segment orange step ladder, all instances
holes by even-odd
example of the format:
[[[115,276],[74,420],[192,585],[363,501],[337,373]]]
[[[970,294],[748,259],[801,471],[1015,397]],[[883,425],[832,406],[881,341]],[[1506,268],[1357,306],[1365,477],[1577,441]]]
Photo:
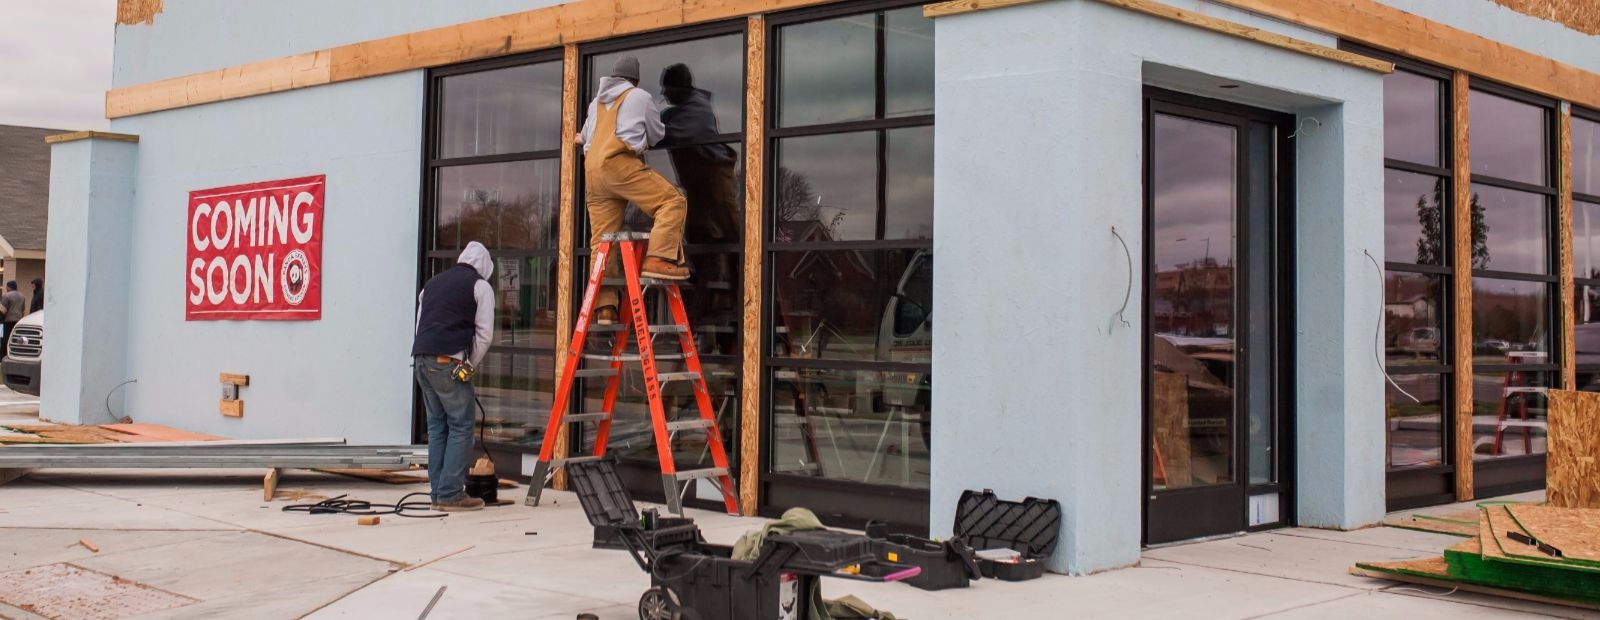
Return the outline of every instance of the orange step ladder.
[[[720,491],[728,514],[739,514],[736,487],[716,419],[678,282],[641,277],[640,269],[649,233],[623,233],[604,234],[593,252],[592,267],[564,363],[525,505],[538,506],[543,489],[557,470],[569,463],[599,460],[605,456],[625,363],[637,362],[641,368],[668,511],[682,515],[682,497],[689,481],[706,480]],[[704,432],[713,467],[679,471],[672,450],[672,438],[679,432]],[[597,423],[594,445],[590,454],[555,459],[557,430],[567,423]],[[662,392],[663,383],[686,380],[692,387],[699,418],[667,421]],[[606,389],[600,412],[567,414],[576,379],[606,377]],[[601,286],[619,286],[619,324],[612,326],[590,326],[596,297]],[[662,291],[674,323],[666,325],[649,325],[644,296],[649,288]],[[617,333],[610,355],[585,353],[585,343],[590,332],[608,331]],[[654,338],[663,335],[677,335],[681,353],[656,354]],[[604,267],[613,251],[622,262],[625,278],[619,281],[604,278]],[[658,372],[658,360],[682,360],[684,372]],[[580,368],[584,360],[606,362],[602,368]],[[630,334],[637,343],[637,354],[626,354]]]

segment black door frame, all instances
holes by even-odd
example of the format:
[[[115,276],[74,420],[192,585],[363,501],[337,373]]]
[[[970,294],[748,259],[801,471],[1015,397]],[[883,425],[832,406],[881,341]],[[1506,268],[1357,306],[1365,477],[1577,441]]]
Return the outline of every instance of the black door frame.
[[[1275,381],[1273,400],[1277,409],[1273,434],[1278,466],[1274,484],[1258,485],[1249,484],[1249,435],[1244,425],[1248,412],[1235,400],[1234,450],[1236,457],[1236,481],[1224,491],[1215,486],[1195,488],[1190,499],[1188,490],[1162,491],[1164,496],[1199,501],[1222,494],[1226,500],[1239,502],[1238,521],[1228,514],[1228,523],[1216,523],[1212,529],[1220,533],[1274,529],[1294,525],[1296,512],[1294,499],[1295,445],[1294,287],[1295,283],[1295,149],[1290,137],[1295,133],[1295,116],[1150,86],[1145,86],[1142,107],[1143,250],[1142,315],[1143,320],[1141,382],[1141,542],[1149,545],[1151,498],[1155,496],[1150,469],[1153,440],[1151,418],[1152,388],[1149,369],[1153,354],[1149,326],[1154,323],[1150,292],[1154,289],[1154,208],[1152,187],[1154,160],[1153,119],[1159,113],[1238,127],[1236,157],[1238,161],[1235,221],[1243,215],[1247,199],[1248,168],[1243,161],[1248,154],[1248,125],[1252,121],[1270,124],[1277,129],[1274,143],[1276,151],[1275,210],[1272,223],[1277,271],[1272,275],[1277,292],[1272,301],[1276,308],[1274,347],[1277,359],[1273,366]],[[1250,526],[1248,508],[1251,495],[1278,493],[1281,520],[1259,526]],[[1246,279],[1234,278],[1236,308],[1248,294]],[[1246,256],[1244,236],[1235,235],[1235,257]],[[1244,373],[1235,372],[1236,385],[1243,385]]]

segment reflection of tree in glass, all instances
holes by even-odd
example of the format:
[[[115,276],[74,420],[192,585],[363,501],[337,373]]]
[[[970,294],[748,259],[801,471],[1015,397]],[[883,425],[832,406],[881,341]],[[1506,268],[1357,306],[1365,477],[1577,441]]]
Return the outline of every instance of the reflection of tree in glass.
[[[506,202],[488,190],[470,190],[460,205],[460,209],[453,220],[442,223],[439,228],[439,238],[466,241],[478,240],[492,249],[535,249],[544,247],[545,229],[542,214],[553,212],[551,200],[522,195]]]
[[[1490,254],[1487,245],[1487,233],[1489,229],[1485,220],[1485,211],[1478,194],[1473,193],[1470,200],[1471,228],[1472,249],[1471,254],[1471,264],[1474,269],[1480,269],[1486,267],[1490,260]]]
[[[814,190],[811,182],[806,175],[780,166],[777,176],[777,201],[775,209],[778,224],[777,233],[780,241],[800,241],[804,240],[821,241],[834,239],[837,226],[845,219],[842,209],[827,222],[822,222],[823,205]],[[808,225],[815,225],[821,234],[811,234]],[[796,224],[801,226],[782,226],[786,224]]]
[[[1416,211],[1421,228],[1417,244],[1416,264],[1441,265],[1449,263],[1444,254],[1442,180],[1434,184],[1433,192],[1418,197]],[[1484,268],[1489,263],[1490,255],[1487,245],[1487,227],[1484,208],[1477,194],[1473,194],[1470,201],[1472,249],[1471,264],[1474,269]]]

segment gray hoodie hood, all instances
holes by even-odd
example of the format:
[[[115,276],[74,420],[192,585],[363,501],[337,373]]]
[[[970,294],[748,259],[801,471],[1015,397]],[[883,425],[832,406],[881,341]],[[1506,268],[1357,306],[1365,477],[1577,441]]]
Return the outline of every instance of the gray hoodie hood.
[[[616,99],[629,89],[635,87],[632,83],[622,78],[614,77],[602,77],[599,83],[599,91],[597,98],[601,103],[608,104]]]
[[[472,266],[482,279],[488,279],[492,272],[492,262],[489,252],[481,243],[474,241],[469,243],[460,255],[457,262]]]

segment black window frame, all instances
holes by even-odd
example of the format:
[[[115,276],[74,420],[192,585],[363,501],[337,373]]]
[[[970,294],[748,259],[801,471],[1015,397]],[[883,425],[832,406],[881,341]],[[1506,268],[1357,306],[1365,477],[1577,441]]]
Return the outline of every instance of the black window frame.
[[[446,158],[439,156],[440,149],[445,78],[550,62],[563,63],[563,52],[559,47],[525,53],[428,69],[425,76],[424,117],[422,142],[417,279],[419,290],[434,273],[432,265],[435,261],[456,259],[461,250],[434,250],[438,232],[436,223],[438,175],[443,169],[485,164],[525,161],[559,161],[562,148]],[[492,344],[488,352],[547,359],[554,369],[557,351],[553,348]],[[503,258],[523,260],[534,258],[554,262],[559,260],[559,247],[552,247],[542,250],[490,250],[491,257],[496,263]],[[413,409],[413,442],[426,442],[426,420],[420,394],[414,390]],[[496,454],[515,455],[535,450],[525,445],[487,440],[481,445]],[[513,458],[501,458],[505,465],[498,465],[499,475],[520,476],[520,462]]]
[[[761,378],[761,514],[774,516],[790,505],[811,505],[827,522],[858,527],[869,520],[886,521],[892,528],[926,533],[930,489],[776,472],[774,460],[776,440],[772,386],[777,372],[813,369],[921,373],[931,377],[932,363],[784,358],[774,356],[774,308],[777,296],[775,273],[778,253],[802,251],[933,251],[933,239],[883,239],[887,216],[886,188],[888,137],[891,130],[935,126],[935,114],[885,118],[885,42],[883,12],[930,4],[927,0],[877,0],[817,6],[768,16],[765,34],[767,39],[764,153],[764,186],[762,227]],[[877,142],[877,219],[874,240],[776,243],[776,187],[782,139],[858,133],[874,131]],[[784,127],[778,124],[782,79],[783,27],[871,13],[876,15],[874,119]],[[776,507],[767,500],[776,493],[783,497]]]

